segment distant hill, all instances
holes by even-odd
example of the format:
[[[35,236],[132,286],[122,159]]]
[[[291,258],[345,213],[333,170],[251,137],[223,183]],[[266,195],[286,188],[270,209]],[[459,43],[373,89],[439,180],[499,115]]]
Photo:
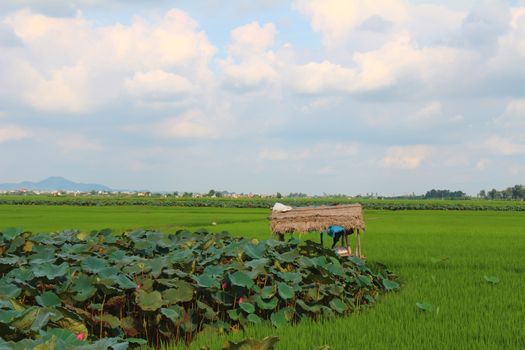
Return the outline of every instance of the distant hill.
[[[98,184],[93,184],[77,183],[61,177],[50,177],[39,182],[35,182],[25,181],[17,183],[10,183],[0,184],[0,190],[17,190],[24,189],[29,190],[52,191],[56,191],[60,190],[65,191],[75,191],[88,192],[93,190],[96,191],[112,191],[112,189],[106,186]]]

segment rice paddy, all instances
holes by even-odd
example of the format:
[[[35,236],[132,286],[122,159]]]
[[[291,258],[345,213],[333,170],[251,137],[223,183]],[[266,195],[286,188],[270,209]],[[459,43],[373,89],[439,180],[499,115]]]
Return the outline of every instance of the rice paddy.
[[[205,346],[218,350],[227,340],[237,340],[247,337],[263,338],[269,334],[281,337],[276,349],[312,349],[325,344],[334,349],[525,349],[525,301],[521,293],[525,288],[525,212],[467,211],[381,211],[365,210],[367,231],[363,236],[363,250],[370,263],[382,261],[400,276],[401,291],[383,297],[371,308],[348,317],[332,319],[321,323],[305,320],[294,326],[287,326],[277,329],[269,325],[248,328],[245,332],[220,336],[202,332],[190,346],[191,350]],[[138,227],[158,228],[169,233],[182,228],[192,229],[205,228],[211,231],[227,230],[234,234],[262,239],[270,237],[267,209],[143,207],[6,206],[0,206],[1,227],[16,226],[32,231],[56,231],[71,228],[87,230],[109,227],[120,231]],[[184,349],[186,345],[168,344],[165,349]],[[431,311],[418,308],[417,303],[431,304]],[[314,233],[302,236],[306,239],[319,239]],[[492,277],[497,277],[498,283],[491,283]]]

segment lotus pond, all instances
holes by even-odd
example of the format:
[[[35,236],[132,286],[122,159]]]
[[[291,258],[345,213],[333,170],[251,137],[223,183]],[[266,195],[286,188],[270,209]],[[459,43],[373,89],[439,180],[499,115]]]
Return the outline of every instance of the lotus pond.
[[[213,234],[203,231],[196,232],[182,231],[172,234],[141,230],[115,235],[109,230],[86,232],[66,231],[61,233],[36,235],[13,228],[0,231],[0,345],[12,349],[38,347],[120,349],[135,345],[155,346],[170,341],[190,343],[195,334],[204,330],[222,334],[265,322],[277,327],[306,318],[323,319],[348,314],[375,302],[379,292],[400,289],[395,277],[384,265],[377,265],[374,272],[360,258],[342,257],[314,242],[293,239],[288,242],[235,238],[226,232]]]

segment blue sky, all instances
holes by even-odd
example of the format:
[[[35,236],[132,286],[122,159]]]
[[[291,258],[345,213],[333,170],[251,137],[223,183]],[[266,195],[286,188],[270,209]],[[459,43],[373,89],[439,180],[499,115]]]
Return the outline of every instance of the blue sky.
[[[388,195],[424,192],[432,188],[460,189],[475,195],[480,189],[503,188],[525,181],[525,1],[447,1],[357,0],[231,1],[205,0],[201,1],[5,0],[0,6],[0,182],[35,180],[57,175],[81,182],[99,182],[115,188],[197,191],[212,189],[261,193],[289,192],[362,194],[372,192]]]

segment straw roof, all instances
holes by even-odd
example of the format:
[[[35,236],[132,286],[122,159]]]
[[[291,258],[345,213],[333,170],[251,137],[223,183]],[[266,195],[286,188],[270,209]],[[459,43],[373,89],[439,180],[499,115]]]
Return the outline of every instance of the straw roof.
[[[272,211],[270,218],[272,231],[276,234],[281,234],[294,232],[298,232],[302,233],[312,231],[321,231],[326,229],[332,225],[338,225],[348,229],[354,229],[365,230],[365,225],[362,212],[362,206],[359,204],[352,204],[350,205],[324,206],[316,207],[311,207],[295,208],[289,211],[285,212]]]

